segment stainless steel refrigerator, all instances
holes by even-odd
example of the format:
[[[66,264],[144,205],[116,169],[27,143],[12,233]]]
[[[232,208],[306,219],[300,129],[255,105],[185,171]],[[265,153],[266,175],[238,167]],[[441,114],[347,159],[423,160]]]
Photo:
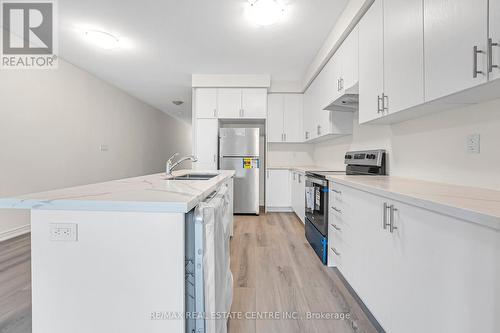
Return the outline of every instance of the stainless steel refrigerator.
[[[234,183],[234,213],[239,214],[259,214],[259,170],[260,166],[259,153],[259,128],[221,128],[219,142],[220,170],[235,170]]]

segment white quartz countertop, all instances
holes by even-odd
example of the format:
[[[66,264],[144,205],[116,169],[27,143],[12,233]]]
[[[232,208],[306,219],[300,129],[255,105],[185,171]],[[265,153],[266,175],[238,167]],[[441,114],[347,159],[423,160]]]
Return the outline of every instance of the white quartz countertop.
[[[234,171],[209,171],[205,172],[199,171],[184,170],[175,172],[173,176],[179,176],[188,173],[217,173],[217,176],[208,180],[168,180],[164,173],[150,175],[111,181],[19,196],[12,198],[0,198],[0,208],[15,209],[79,210],[106,211],[127,211],[187,213],[220,186],[225,181],[234,175]]]
[[[419,207],[492,228],[500,231],[500,191],[471,187],[453,185],[389,176],[357,176],[333,175],[327,177],[328,180],[378,195]]]
[[[303,173],[311,171],[332,171],[332,168],[316,166],[267,166],[266,169],[273,170],[289,170]]]

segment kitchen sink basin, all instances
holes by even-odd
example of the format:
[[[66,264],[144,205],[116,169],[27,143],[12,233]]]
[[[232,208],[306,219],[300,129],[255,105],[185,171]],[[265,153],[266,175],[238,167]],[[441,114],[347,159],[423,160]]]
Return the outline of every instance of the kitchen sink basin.
[[[178,176],[170,178],[170,180],[208,180],[217,176],[219,175],[217,174],[210,174],[194,173],[190,173],[192,174],[181,175],[183,176]]]

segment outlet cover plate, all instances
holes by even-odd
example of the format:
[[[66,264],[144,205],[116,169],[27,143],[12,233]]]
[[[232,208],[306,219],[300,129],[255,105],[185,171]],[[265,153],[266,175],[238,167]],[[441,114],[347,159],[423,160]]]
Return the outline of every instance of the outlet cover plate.
[[[78,228],[76,223],[50,223],[50,241],[59,241],[76,242],[78,239]]]

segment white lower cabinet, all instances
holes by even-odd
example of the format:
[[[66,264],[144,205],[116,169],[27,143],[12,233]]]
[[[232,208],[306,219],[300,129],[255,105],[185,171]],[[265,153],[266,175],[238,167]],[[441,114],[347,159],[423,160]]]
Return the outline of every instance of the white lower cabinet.
[[[445,332],[496,332],[500,325],[499,306],[500,289],[498,280],[500,269],[500,233],[488,228],[372,194],[344,185],[333,183],[331,187],[329,222],[329,266],[336,266],[385,330],[390,333]],[[342,194],[332,194],[333,188]]]
[[[305,221],[305,174],[301,172],[295,171],[291,171],[291,184],[292,208],[295,213],[304,224]]]
[[[290,171],[281,169],[266,169],[266,210],[273,211],[291,211],[291,192]]]

